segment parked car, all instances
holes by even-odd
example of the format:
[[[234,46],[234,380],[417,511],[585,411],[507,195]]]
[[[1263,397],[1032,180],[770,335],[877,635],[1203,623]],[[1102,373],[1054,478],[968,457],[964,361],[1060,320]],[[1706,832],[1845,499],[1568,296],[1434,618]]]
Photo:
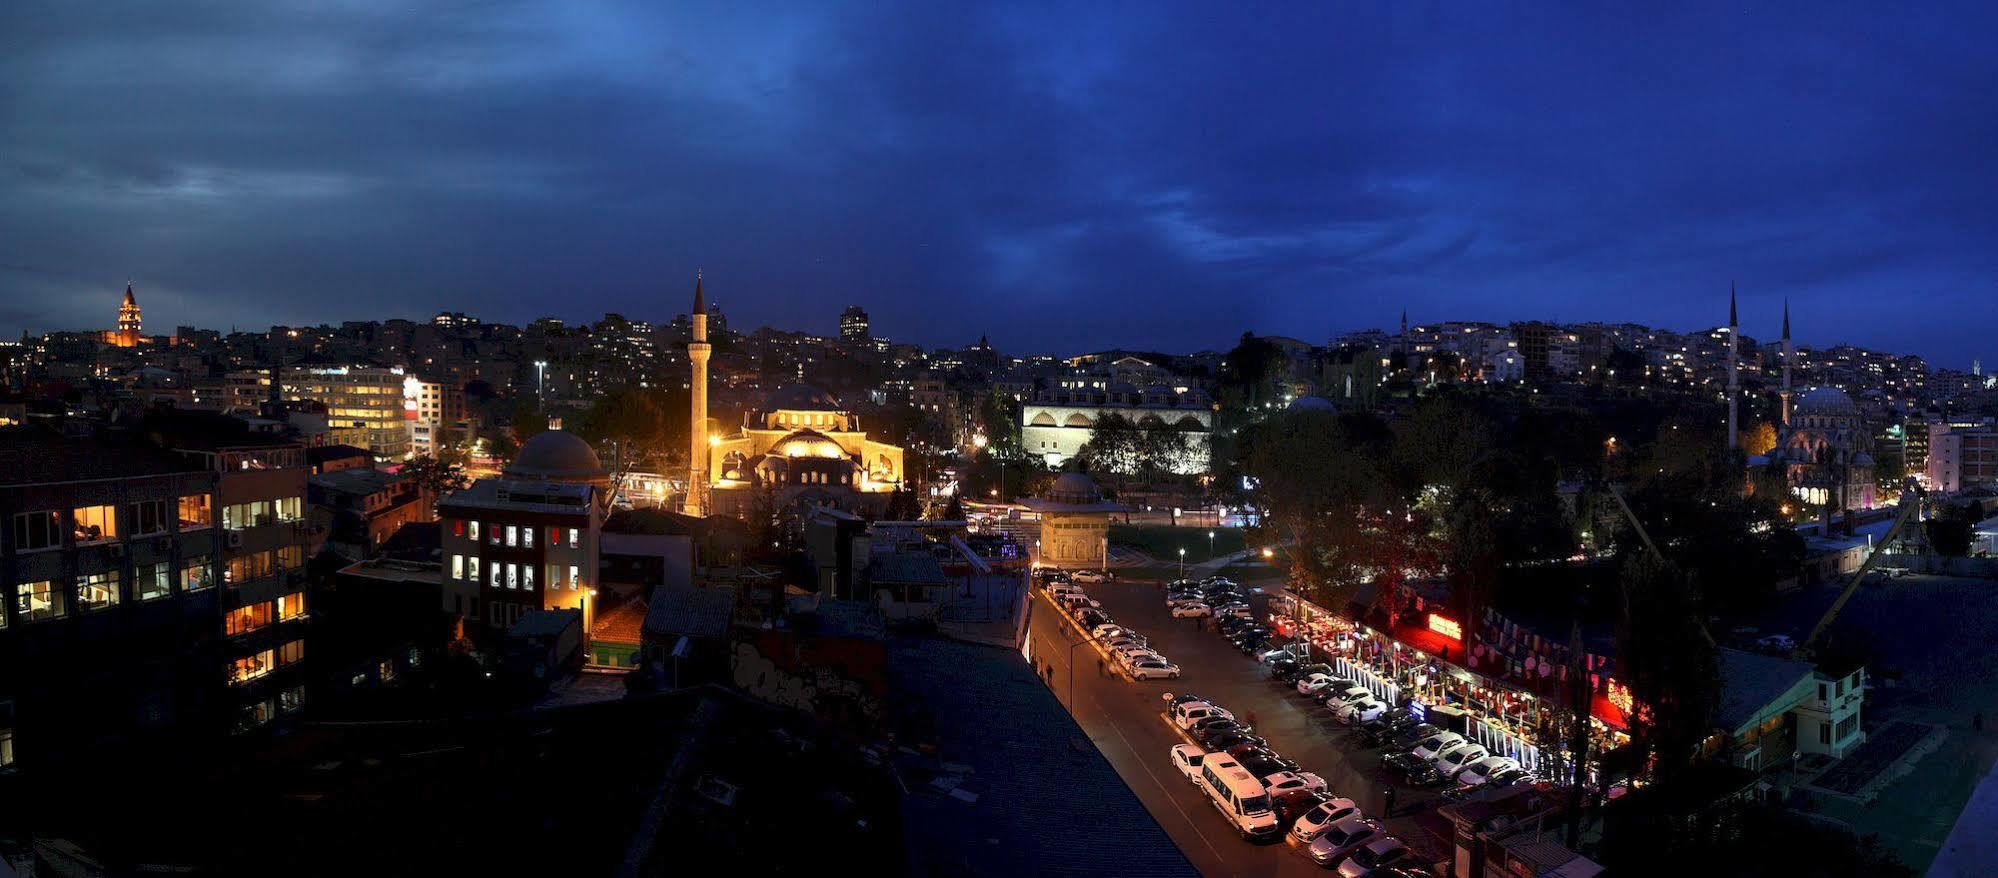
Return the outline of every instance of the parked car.
[[[1294,841],[1301,845],[1307,845],[1335,824],[1350,817],[1360,816],[1360,811],[1354,800],[1343,798],[1332,798],[1300,816],[1291,828],[1291,835]]]
[[[1187,732],[1199,740],[1201,735],[1208,729],[1237,729],[1248,730],[1239,721],[1228,715],[1210,715],[1194,721],[1191,725],[1185,727]]]
[[[1161,658],[1140,659],[1132,663],[1128,669],[1129,673],[1135,678],[1140,680],[1163,679],[1177,679],[1181,674],[1181,668]]]
[[[1462,768],[1453,779],[1460,785],[1472,787],[1480,786],[1488,782],[1494,775],[1507,770],[1516,770],[1521,767],[1517,761],[1508,757],[1488,756]]]
[[[1214,611],[1215,615],[1226,618],[1234,618],[1253,619],[1253,612],[1246,605],[1234,605],[1232,606],[1224,606]]]
[[[1201,780],[1201,769],[1207,751],[1197,746],[1189,744],[1178,744],[1171,748],[1170,757],[1176,768],[1191,782],[1197,785]]]
[[[1214,611],[1204,604],[1196,603],[1175,605],[1171,611],[1171,616],[1175,618],[1194,618],[1212,616]]]
[[[1209,699],[1191,693],[1163,693],[1162,698],[1168,703],[1168,710],[1172,706],[1194,702],[1205,702]]]
[[[1351,702],[1372,697],[1371,692],[1363,687],[1350,684],[1342,688],[1337,688],[1329,686],[1320,692],[1321,700],[1324,706],[1337,712]]]
[[[1388,711],[1372,720],[1362,723],[1360,730],[1363,745],[1370,747],[1377,747],[1386,743],[1394,737],[1420,723],[1416,717],[1404,708],[1396,708]]]
[[[1079,570],[1070,574],[1074,581],[1088,583],[1098,583],[1107,582],[1114,578],[1114,575],[1106,571],[1090,570]]]
[[[1282,682],[1292,682],[1288,672],[1296,670],[1300,667],[1294,660],[1280,659],[1265,664],[1265,670],[1271,679]]]
[[[1388,704],[1371,695],[1365,698],[1346,702],[1339,708],[1338,720],[1346,724],[1356,724],[1365,722],[1379,716],[1388,709]]]
[[[1090,628],[1090,636],[1096,639],[1107,639],[1122,634],[1137,635],[1135,631],[1113,623],[1106,623]]]
[[[1384,829],[1378,821],[1367,819],[1356,815],[1335,823],[1310,843],[1306,850],[1308,856],[1317,864],[1330,868],[1358,849],[1385,835]]]
[[[1313,673],[1296,680],[1295,689],[1298,694],[1306,696],[1315,696],[1331,685],[1335,678],[1323,673]]]
[[[1225,710],[1206,702],[1188,702],[1173,706],[1171,713],[1172,719],[1180,729],[1189,729],[1200,720],[1219,717],[1233,720],[1233,715]]]
[[[1109,621],[1110,617],[1100,610],[1083,610],[1075,616],[1080,624],[1087,626],[1099,625]]]
[[[1412,749],[1417,743],[1444,731],[1440,726],[1422,722],[1404,730],[1392,739],[1391,744],[1394,750],[1405,751]]]
[[[1353,852],[1339,867],[1338,873],[1341,878],[1369,878],[1384,870],[1410,862],[1413,855],[1409,848],[1399,840],[1390,836],[1377,839]]]
[[[1489,751],[1481,745],[1467,742],[1443,751],[1434,760],[1439,774],[1448,779],[1453,779],[1457,772],[1467,766],[1485,758],[1490,755]]]
[[[1264,779],[1280,773],[1296,771],[1299,767],[1298,763],[1265,749],[1237,759],[1241,764],[1259,779]]]
[[[1270,791],[1272,805],[1278,819],[1279,828],[1285,831],[1301,816],[1312,811],[1331,797],[1319,791],[1299,789],[1293,789],[1282,792]]]
[[[1252,743],[1258,746],[1267,746],[1267,741],[1253,733],[1253,729],[1234,721],[1229,721],[1189,731],[1191,735],[1210,751],[1221,750],[1244,743]]]
[[[1466,742],[1462,734],[1446,731],[1439,732],[1413,746],[1409,752],[1434,764],[1436,759],[1448,750]]]
[[[1408,785],[1421,787],[1434,785],[1441,781],[1441,777],[1433,766],[1426,760],[1406,752],[1390,753],[1382,759],[1382,766],[1390,774],[1397,777]]]
[[[1294,770],[1273,775],[1265,779],[1266,786],[1273,794],[1295,790],[1306,791],[1322,791],[1327,789],[1327,783],[1319,776],[1313,773]]]

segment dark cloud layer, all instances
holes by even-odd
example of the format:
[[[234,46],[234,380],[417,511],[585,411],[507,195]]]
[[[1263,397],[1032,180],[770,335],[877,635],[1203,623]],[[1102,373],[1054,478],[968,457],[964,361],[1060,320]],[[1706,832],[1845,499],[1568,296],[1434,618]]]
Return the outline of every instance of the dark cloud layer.
[[[689,275],[700,265],[734,320],[830,331],[841,306],[863,303],[886,335],[957,344],[988,331],[1006,349],[1062,350],[1101,345],[1219,348],[1245,328],[1318,340],[1347,329],[1421,318],[1627,320],[1691,328],[1719,319],[1728,282],[1740,281],[1750,332],[1773,333],[1784,296],[1806,341],[1855,341],[1962,365],[1989,352],[1998,317],[1997,61],[1989,6],[1812,7],[1807,15],[1728,5],[1496,10],[1476,6],[1129,4],[401,3],[397,2],[0,4],[0,331],[104,326],[114,289],[136,279],[151,323],[249,327],[465,310],[496,320],[589,319],[606,310],[661,320],[684,309]]]

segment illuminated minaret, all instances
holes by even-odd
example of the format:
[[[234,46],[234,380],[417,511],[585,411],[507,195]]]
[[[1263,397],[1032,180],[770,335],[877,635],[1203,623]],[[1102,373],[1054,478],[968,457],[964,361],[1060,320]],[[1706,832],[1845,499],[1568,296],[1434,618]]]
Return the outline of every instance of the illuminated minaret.
[[[693,308],[690,315],[692,330],[688,351],[691,367],[690,397],[691,401],[690,456],[687,490],[684,511],[689,516],[701,517],[705,515],[705,503],[708,485],[708,460],[707,403],[708,365],[712,349],[707,340],[707,309],[700,274],[698,270]]]
[[[1730,318],[1728,336],[1729,345],[1727,366],[1728,370],[1727,383],[1727,425],[1728,447],[1734,449],[1739,447],[1738,440],[1738,339],[1739,333],[1736,293],[1731,283],[1730,298]]]
[[[1787,302],[1787,297],[1784,302],[1782,339],[1783,366],[1781,400],[1781,426],[1786,429],[1790,426],[1792,397],[1792,389],[1791,372],[1794,353]]]

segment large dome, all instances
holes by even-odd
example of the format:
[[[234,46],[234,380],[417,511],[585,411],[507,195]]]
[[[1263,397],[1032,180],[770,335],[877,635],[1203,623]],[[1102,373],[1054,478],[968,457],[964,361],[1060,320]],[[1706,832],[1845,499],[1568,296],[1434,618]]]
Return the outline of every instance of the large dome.
[[[1285,409],[1290,412],[1309,411],[1336,413],[1337,409],[1334,403],[1322,396],[1311,395],[1298,397],[1291,402]]]
[[[838,443],[816,431],[808,429],[802,429],[793,432],[772,446],[770,455],[789,458],[844,458],[847,454]]]
[[[1048,500],[1059,503],[1084,505],[1096,503],[1101,500],[1101,493],[1096,484],[1083,472],[1069,472],[1058,477],[1049,490],[1046,496]]]
[[[768,396],[765,407],[768,411],[788,410],[793,411],[819,411],[836,412],[841,410],[839,400],[828,392],[808,384],[794,383],[779,387]]]
[[[1806,393],[1799,399],[1795,412],[1800,415],[1848,416],[1857,414],[1857,407],[1846,393],[1834,387],[1825,386],[1813,389]]]
[[[556,481],[585,481],[606,478],[608,473],[589,444],[577,435],[559,430],[548,430],[533,436],[521,448],[514,460],[503,472],[507,477]]]

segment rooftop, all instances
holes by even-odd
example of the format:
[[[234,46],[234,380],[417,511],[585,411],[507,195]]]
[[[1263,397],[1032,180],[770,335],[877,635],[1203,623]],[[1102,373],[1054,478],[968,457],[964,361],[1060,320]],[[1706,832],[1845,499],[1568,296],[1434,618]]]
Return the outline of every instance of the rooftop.
[[[1815,667],[1806,662],[1721,647],[1718,651],[1720,669],[1723,680],[1722,696],[1716,708],[1713,721],[1717,727],[1733,731],[1753,719],[1766,707],[1786,694],[1801,681],[1814,679]]]
[[[171,454],[132,438],[67,437],[41,426],[0,427],[0,485],[18,485],[132,478],[179,473],[200,473],[204,470]]]
[[[672,637],[682,636],[718,638],[726,634],[731,623],[736,603],[736,593],[733,588],[723,587],[700,588],[662,585],[654,590],[644,618],[643,633]]]

